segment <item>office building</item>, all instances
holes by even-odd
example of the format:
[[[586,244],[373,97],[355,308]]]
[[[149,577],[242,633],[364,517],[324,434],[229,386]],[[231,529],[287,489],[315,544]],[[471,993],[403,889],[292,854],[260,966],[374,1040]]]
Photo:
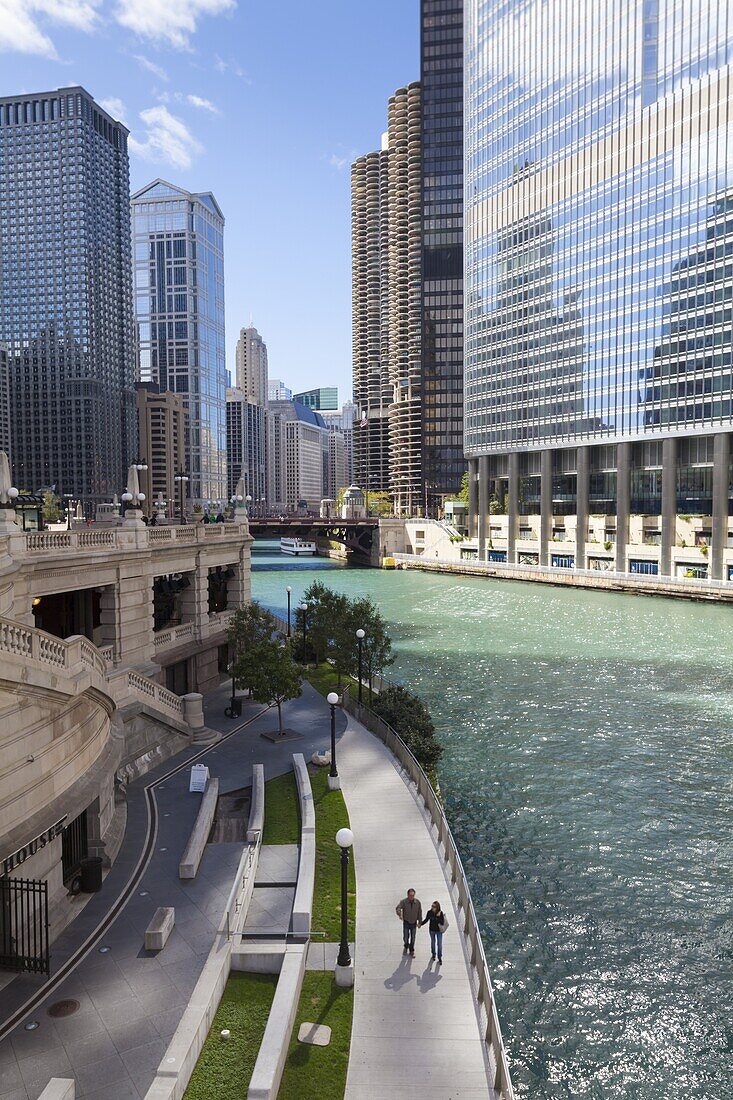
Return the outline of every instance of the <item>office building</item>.
[[[623,19],[615,5],[506,5],[498,0],[467,0],[465,75],[465,449],[470,462],[470,507],[480,557],[559,568],[732,579],[726,556],[730,507],[730,433],[733,426],[733,264],[733,29],[723,7],[703,9],[667,0],[625,6]],[[539,516],[535,540],[524,539],[530,515]],[[603,533],[596,532],[598,516],[605,517]]]
[[[226,492],[226,398],[223,249],[224,217],[212,193],[193,193],[158,179],[131,196],[135,255],[134,275],[139,380],[156,382],[161,390],[181,394],[188,412],[187,469],[191,502],[223,499]]]
[[[285,386],[281,380],[277,379],[268,379],[268,401],[285,401],[292,400],[292,390]]]
[[[253,514],[264,513],[267,491],[266,464],[266,430],[267,410],[265,405],[249,400],[240,388],[226,388],[227,437],[227,500],[234,494],[240,478],[244,480],[245,494],[252,498],[250,502]]]
[[[345,485],[352,485],[354,481],[353,450],[353,438],[355,407],[353,401],[348,401],[343,404],[340,411],[323,411],[321,415],[329,430],[340,432],[344,440]]]
[[[330,428],[328,436],[328,462],[327,481],[325,487],[325,495],[332,500],[336,499],[340,491],[348,487],[351,483],[347,475],[346,453],[344,435],[340,430]]]
[[[149,516],[155,512],[155,501],[161,499],[168,504],[168,516],[174,516],[177,493],[175,475],[185,469],[188,413],[182,395],[170,391],[160,392],[157,382],[136,383],[139,447],[139,456],[148,469],[139,473],[140,487],[147,497],[142,508]]]
[[[329,433],[321,414],[293,401],[273,401],[268,405],[267,443],[268,504],[271,510],[284,512],[307,511],[317,512],[328,487]]]
[[[249,402],[264,407],[268,399],[268,367],[267,346],[255,327],[250,326],[241,329],[236,347],[236,388],[242,391]]]
[[[338,391],[337,387],[322,387],[294,394],[293,400],[318,411],[338,411]]]
[[[134,382],[135,372],[132,317],[129,195],[128,130],[98,105],[82,87],[67,87],[58,90],[0,98],[0,342],[7,351],[10,382],[13,472],[18,487],[32,491],[54,484],[58,492],[90,503],[106,501],[125,487],[126,468],[137,450]]]
[[[0,347],[0,449],[9,455],[12,470],[11,430],[10,419],[9,373],[7,352],[4,347]]]

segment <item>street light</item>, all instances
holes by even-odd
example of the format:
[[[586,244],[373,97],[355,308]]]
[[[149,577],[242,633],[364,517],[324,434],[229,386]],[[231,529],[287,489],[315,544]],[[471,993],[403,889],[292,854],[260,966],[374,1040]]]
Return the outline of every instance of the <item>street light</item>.
[[[327,696],[327,701],[330,707],[331,760],[328,781],[329,789],[340,789],[341,784],[339,779],[336,761],[336,706],[339,701],[338,693],[330,692]]]
[[[184,505],[185,483],[187,483],[189,479],[184,473],[182,469],[173,479],[179,484],[180,492],[179,491],[180,507],[179,518],[182,526],[184,522]]]
[[[251,509],[252,497],[249,493],[245,499],[246,504],[246,508],[248,517],[249,517]]]
[[[337,981],[338,979],[338,968],[351,968],[351,961],[348,937],[348,872],[349,850],[353,844],[354,838],[352,831],[347,828],[341,828],[336,835],[336,841],[341,849],[341,934],[339,950],[337,961]]]
[[[303,619],[303,664],[306,665],[307,653],[307,613],[308,609],[307,604],[304,602],[299,605],[299,609],[302,613]]]
[[[365,631],[360,628],[356,630],[356,635],[358,642],[358,700],[360,707],[362,704],[362,679],[363,657],[363,640],[365,636]]]
[[[241,717],[241,700],[236,698],[235,691],[236,691],[235,674],[235,660],[229,666],[231,677],[231,699],[229,707],[225,708],[225,716],[229,718]]]
[[[287,598],[287,637],[290,638],[291,636],[291,596],[292,590],[291,586],[286,586]]]

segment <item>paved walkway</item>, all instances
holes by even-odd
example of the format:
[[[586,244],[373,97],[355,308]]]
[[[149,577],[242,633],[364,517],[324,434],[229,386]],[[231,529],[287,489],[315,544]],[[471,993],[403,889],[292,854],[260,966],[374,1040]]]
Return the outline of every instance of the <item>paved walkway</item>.
[[[440,856],[429,822],[386,747],[350,717],[339,746],[338,765],[355,840],[354,853],[357,884],[355,994],[353,1027],[346,1090],[347,1100],[371,1100],[374,1096],[397,1097],[408,1092],[420,1100],[476,1100],[490,1096],[485,1057],[467,963]],[[414,886],[426,912],[433,900],[439,900],[452,924],[444,938],[444,966],[431,962],[428,928],[418,929],[415,959],[402,954],[402,926],[395,914],[395,905]]]

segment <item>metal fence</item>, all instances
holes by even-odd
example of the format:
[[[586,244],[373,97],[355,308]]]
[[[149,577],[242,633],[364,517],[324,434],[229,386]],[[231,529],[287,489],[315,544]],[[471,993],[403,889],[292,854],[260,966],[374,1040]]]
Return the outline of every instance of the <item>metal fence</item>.
[[[468,884],[456,844],[439,800],[426,774],[415,757],[396,731],[367,707],[359,704],[351,695],[352,688],[345,688],[343,695],[343,707],[384,743],[401,764],[415,785],[436,830],[439,843],[443,848],[462,921],[462,930],[468,942],[470,961],[475,973],[475,991],[479,1004],[485,1013],[484,1036],[493,1078],[492,1085],[503,1100],[513,1100],[514,1095],[489,971],[478,924]]]
[[[46,881],[18,878],[1,878],[0,883],[0,968],[49,975],[50,969],[48,899],[48,885]]]

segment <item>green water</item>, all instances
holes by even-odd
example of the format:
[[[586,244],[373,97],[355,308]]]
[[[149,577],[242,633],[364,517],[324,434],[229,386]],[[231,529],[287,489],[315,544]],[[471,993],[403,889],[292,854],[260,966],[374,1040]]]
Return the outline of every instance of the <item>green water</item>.
[[[260,549],[253,557],[253,596],[283,614],[288,584],[292,585],[294,607],[314,576],[349,594],[371,593],[389,624],[398,658],[390,674],[418,690],[430,707],[446,749],[440,775],[448,816],[464,860],[482,929],[517,1097],[670,1100],[678,1097],[720,1100],[733,1097],[733,791],[733,610],[703,604],[490,580],[343,568],[323,560],[293,561]]]

